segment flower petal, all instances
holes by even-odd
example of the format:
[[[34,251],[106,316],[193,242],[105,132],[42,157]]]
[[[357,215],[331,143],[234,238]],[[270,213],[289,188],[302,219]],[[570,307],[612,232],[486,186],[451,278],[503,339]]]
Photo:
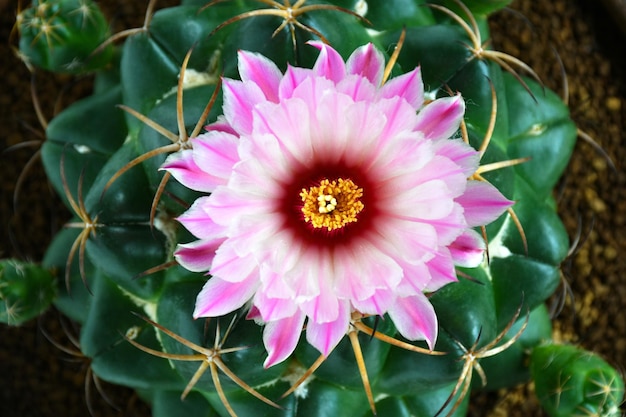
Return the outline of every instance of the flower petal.
[[[254,294],[258,286],[253,275],[245,280],[235,283],[225,281],[217,277],[213,277],[208,280],[197,297],[195,309],[193,315],[194,318],[205,317],[215,317],[227,314],[243,306]]]
[[[417,122],[415,130],[423,132],[425,138],[435,140],[448,139],[458,130],[460,123],[465,111],[465,103],[460,95],[437,99],[421,109],[417,116]]]
[[[189,209],[176,219],[197,238],[207,240],[211,240],[222,237],[225,237],[225,231],[224,227],[215,223],[208,215],[204,208],[210,197],[199,197],[192,205]]]
[[[431,350],[434,348],[438,330],[437,317],[434,308],[425,295],[419,294],[408,297],[399,297],[389,310],[389,315],[400,334],[409,340],[425,340]]]
[[[242,82],[254,82],[261,90],[267,99],[274,102],[278,102],[278,89],[282,74],[276,64],[261,54],[244,51],[239,51],[238,56],[238,69]]]
[[[235,136],[226,133],[214,131],[199,136],[191,140],[193,148],[193,159],[196,165],[206,172],[210,172],[213,177],[219,178],[219,185],[225,185],[229,177],[235,164],[239,159],[237,150],[239,139]]]
[[[298,306],[292,298],[274,298],[266,297],[267,293],[263,291],[257,291],[254,298],[253,303],[260,315],[263,321],[270,322],[284,319],[293,316],[298,310]]]
[[[514,203],[507,199],[501,194],[499,190],[489,183],[478,181],[469,181],[466,190],[464,194],[456,198],[456,202],[462,205],[465,211],[465,217],[469,226],[472,227],[487,225],[495,220],[508,208]]]
[[[192,150],[183,150],[169,155],[161,166],[160,169],[168,172],[179,182],[186,187],[196,191],[205,192],[211,192],[219,185],[223,183],[223,179],[212,175],[206,172],[195,163]]]
[[[306,335],[307,341],[317,349],[326,357],[337,345],[346,334],[348,330],[350,321],[350,304],[345,301],[339,302],[339,310],[337,318],[333,321],[324,323],[319,323],[309,319],[307,323]]]
[[[264,363],[264,367],[267,368],[283,361],[291,355],[295,348],[300,336],[306,315],[298,310],[293,316],[280,320],[270,322],[266,324],[263,334],[263,339],[268,355]]]
[[[456,265],[469,268],[475,267],[481,264],[484,258],[485,248],[486,246],[484,240],[480,234],[471,229],[468,229],[455,240],[449,247],[450,253]]]
[[[384,72],[384,56],[378,49],[374,47],[371,42],[356,49],[347,60],[346,65],[348,74],[353,74],[358,75],[367,79],[375,86],[377,87],[381,84]]]
[[[316,75],[326,78],[336,83],[340,82],[346,75],[346,66],[342,58],[334,48],[320,41],[309,41],[308,44],[313,46],[320,50],[320,54],[317,59],[314,65],[313,70]]]
[[[254,83],[242,83],[244,82],[228,79],[224,79],[222,84],[223,96],[223,107],[224,115],[228,123],[241,135],[249,134],[252,130],[253,119],[252,115],[252,111],[256,105],[266,101],[265,95],[259,86]]]
[[[440,248],[438,252],[435,255],[433,259],[429,260],[426,264],[430,273],[431,279],[424,290],[426,292],[433,292],[450,283],[458,281],[456,274],[455,266],[448,248]]]
[[[185,244],[178,244],[174,256],[177,262],[186,269],[193,272],[205,272],[209,270],[213,262],[216,251],[225,239],[220,239],[218,240],[199,240]]]
[[[394,78],[385,83],[379,92],[382,98],[402,98],[408,102],[414,110],[420,109],[424,102],[424,86],[422,80],[420,67],[418,67],[411,71]]]

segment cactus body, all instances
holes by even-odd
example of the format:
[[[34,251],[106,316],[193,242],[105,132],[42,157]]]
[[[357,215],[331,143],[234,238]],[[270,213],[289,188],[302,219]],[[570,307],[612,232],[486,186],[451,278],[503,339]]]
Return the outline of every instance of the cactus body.
[[[68,69],[66,48],[84,63],[80,70],[96,70],[94,94],[68,107],[49,124],[41,154],[49,179],[75,217],[53,240],[42,266],[62,270],[69,290],[60,284],[56,307],[82,325],[79,345],[100,378],[134,388],[152,407],[154,417],[184,412],[189,416],[291,416],[306,417],[336,415],[370,416],[374,413],[403,416],[437,414],[466,415],[470,385],[480,389],[482,380],[472,378],[473,373],[486,375],[489,389],[510,386],[528,379],[527,353],[549,336],[549,322],[543,304],[560,284],[560,264],[567,254],[568,237],[555,211],[551,193],[565,167],[575,143],[576,129],[559,97],[530,77],[513,76],[466,45],[486,35],[486,15],[509,2],[471,2],[428,7],[421,0],[384,2],[311,0],[297,3],[226,1],[209,5],[189,0],[176,7],[156,11],[147,28],[130,35],[119,47],[119,66],[102,68],[113,49],[87,59],[107,34],[100,17],[83,21],[90,36],[76,35],[41,37],[23,22],[54,9],[49,19],[76,24],[69,0],[53,7],[40,2],[21,14],[21,50],[34,64],[57,72]],[[434,350],[446,355],[429,355],[426,344],[404,341],[390,316],[353,318],[348,333],[325,359],[302,335],[292,355],[280,363],[265,369],[262,328],[246,318],[247,306],[213,320],[192,320],[195,301],[208,276],[186,270],[172,261],[175,244],[194,239],[175,219],[204,194],[185,188],[160,169],[167,157],[193,148],[191,137],[224,112],[219,77],[239,79],[237,51],[254,51],[273,61],[282,73],[290,66],[311,68],[319,54],[304,42],[323,38],[345,59],[367,42],[385,54],[392,77],[420,68],[429,100],[461,93],[467,105],[462,131],[469,144],[480,151],[481,167],[508,160],[502,168],[472,173],[474,180],[492,183],[506,198],[516,201],[514,209],[483,229],[491,258],[474,268],[456,268],[460,279],[429,295],[438,319],[438,338]],[[404,38],[397,57],[391,54],[399,40]],[[295,392],[281,397],[295,383]],[[216,102],[206,108],[215,92]]]

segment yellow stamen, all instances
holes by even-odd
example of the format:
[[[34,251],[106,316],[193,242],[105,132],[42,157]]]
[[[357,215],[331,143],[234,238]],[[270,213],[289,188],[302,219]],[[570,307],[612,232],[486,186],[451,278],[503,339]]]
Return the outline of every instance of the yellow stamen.
[[[308,190],[303,188],[300,196],[304,204],[301,210],[304,215],[305,221],[311,223],[314,228],[325,228],[329,231],[335,230],[343,227],[349,223],[356,222],[358,214],[363,210],[364,205],[360,200],[363,195],[363,189],[358,187],[352,180],[339,178],[339,179],[331,181],[324,179],[320,181],[319,186],[310,187]]]

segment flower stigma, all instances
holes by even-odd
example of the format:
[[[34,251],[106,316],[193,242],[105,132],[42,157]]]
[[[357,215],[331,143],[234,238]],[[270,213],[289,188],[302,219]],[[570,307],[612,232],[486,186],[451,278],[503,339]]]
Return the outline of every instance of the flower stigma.
[[[337,230],[348,224],[358,220],[358,215],[365,207],[361,200],[363,193],[363,189],[358,187],[352,180],[339,178],[339,179],[331,181],[324,179],[320,181],[318,186],[312,186],[308,190],[303,188],[300,196],[304,204],[301,210],[304,216],[305,222],[309,222],[314,228],[325,228],[329,231]]]

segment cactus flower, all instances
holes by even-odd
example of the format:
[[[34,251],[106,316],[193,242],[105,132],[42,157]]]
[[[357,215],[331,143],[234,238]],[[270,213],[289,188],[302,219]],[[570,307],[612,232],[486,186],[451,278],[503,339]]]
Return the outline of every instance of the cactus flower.
[[[170,155],[163,165],[183,186],[210,194],[199,198],[178,220],[199,240],[179,245],[174,255],[182,267],[211,275],[197,298],[194,317],[217,317],[249,305],[249,317],[265,324],[263,338],[268,354],[266,368],[282,361],[293,352],[306,322],[306,340],[327,356],[348,331],[353,311],[367,315],[389,315],[401,335],[410,340],[425,340],[432,350],[438,330],[436,314],[426,295],[457,279],[454,266],[477,266],[483,259],[485,244],[474,228],[496,220],[512,203],[489,183],[468,180],[478,167],[479,153],[455,136],[466,109],[461,95],[436,99],[426,105],[420,68],[384,82],[384,55],[370,44],[360,47],[345,62],[333,48],[320,42],[309,42],[321,52],[312,69],[289,66],[284,75],[274,63],[259,54],[240,51],[238,66],[241,80],[223,79],[224,114],[203,134],[191,140],[192,148]]]

